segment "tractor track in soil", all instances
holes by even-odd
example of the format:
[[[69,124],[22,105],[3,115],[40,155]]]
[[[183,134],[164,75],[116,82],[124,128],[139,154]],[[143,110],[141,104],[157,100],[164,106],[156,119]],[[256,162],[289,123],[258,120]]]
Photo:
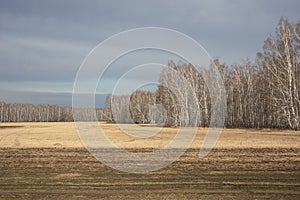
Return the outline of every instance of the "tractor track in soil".
[[[97,160],[84,148],[0,148],[0,199],[129,199],[256,199],[267,199],[271,198],[282,199],[300,199],[300,148],[258,148],[214,149],[208,156],[203,159],[198,158],[199,149],[188,149],[180,159],[167,167],[158,171],[139,174],[120,172],[106,166]],[[140,149],[130,149],[137,152],[150,151],[151,149]]]

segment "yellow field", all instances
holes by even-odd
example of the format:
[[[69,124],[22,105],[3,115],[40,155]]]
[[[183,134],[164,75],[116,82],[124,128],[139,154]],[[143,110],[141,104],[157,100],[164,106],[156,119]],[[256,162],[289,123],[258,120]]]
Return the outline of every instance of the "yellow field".
[[[212,199],[281,199],[296,200],[300,199],[300,132],[275,130],[224,129],[214,149],[204,158],[199,158],[199,150],[207,129],[199,128],[195,139],[190,148],[178,159],[168,166],[157,171],[142,173],[129,173],[116,170],[105,165],[92,156],[83,146],[76,131],[75,123],[0,123],[0,199],[53,199],[57,200],[76,199],[117,199],[133,199],[172,199],[185,200]],[[149,151],[149,148],[160,148],[164,146],[174,137],[178,130],[174,128],[164,128],[157,134],[149,138],[143,139],[131,136],[125,133],[115,124],[100,123],[101,127],[109,139],[122,148],[130,148],[134,152],[142,152]],[[140,127],[132,125],[122,125],[122,128],[138,134],[154,131],[156,127]],[[111,161],[122,164],[133,164],[131,159],[121,161],[113,155]],[[191,128],[183,128],[184,134],[191,134]]]
[[[71,147],[75,148],[83,146],[76,131],[75,124],[71,122],[51,123],[40,123],[4,123],[0,124],[0,147],[25,148],[62,147],[64,148]],[[249,129],[223,129],[223,130],[215,148],[300,148],[300,131],[278,130],[269,130],[265,129],[261,130]],[[100,125],[106,135],[118,146],[122,148],[160,148],[167,144],[174,137],[178,130],[178,128],[164,128],[157,134],[149,138],[142,139],[131,136],[123,132],[117,124],[113,124],[101,123]],[[199,148],[208,129],[204,128],[199,128],[195,139],[191,147],[194,148]],[[130,128],[134,131],[140,131],[134,127],[137,126],[128,125],[121,125],[130,130]],[[142,130],[151,131],[152,127],[141,127]],[[183,128],[184,132],[190,133],[191,128]]]

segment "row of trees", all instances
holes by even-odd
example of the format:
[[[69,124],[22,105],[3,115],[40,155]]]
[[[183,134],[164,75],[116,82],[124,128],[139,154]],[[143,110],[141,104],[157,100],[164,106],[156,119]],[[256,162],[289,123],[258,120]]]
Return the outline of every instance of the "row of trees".
[[[299,64],[300,52],[300,21],[296,24],[290,23],[287,19],[281,18],[275,36],[268,37],[263,47],[263,51],[258,53],[254,64],[248,60],[241,64],[228,65],[217,60],[212,61],[221,74],[226,94],[227,104],[227,110],[225,122],[225,127],[266,128],[288,128],[298,130],[300,126],[300,68]],[[108,97],[106,108],[96,109],[98,120],[122,123],[155,124],[173,127],[180,126],[197,126],[206,127],[210,125],[212,110],[212,100],[216,100],[210,89],[213,79],[210,75],[212,68],[199,71],[191,64],[180,62],[176,64],[170,60],[167,68],[163,70],[160,76],[160,84],[155,92],[143,91],[136,91],[132,95],[114,96]],[[2,102],[0,106],[0,122],[15,121],[73,121],[72,108],[46,105],[12,104],[6,104]],[[89,120],[90,109],[79,109],[79,119]]]
[[[258,53],[256,60],[253,64],[248,60],[241,64],[236,64],[229,66],[217,60],[213,61],[222,76],[223,81],[226,92],[227,104],[227,110],[225,122],[225,127],[264,128],[288,128],[298,130],[300,126],[300,68],[299,64],[300,52],[300,21],[296,24],[290,23],[287,19],[281,18],[275,36],[270,36],[266,41],[263,47],[263,52]],[[131,96],[113,97],[114,101],[119,103],[113,104],[112,109],[116,111],[111,113],[113,117],[127,113],[126,119],[133,119],[133,121],[126,121],[126,122],[145,123],[155,122],[155,115],[159,115],[161,119],[160,124],[163,121],[166,126],[209,126],[211,118],[212,95],[207,86],[208,84],[209,70],[197,71],[193,65],[180,62],[177,65],[170,60],[167,68],[162,73],[160,79],[160,85],[155,93],[152,94],[139,91]],[[118,116],[116,122],[125,122],[125,121]],[[130,98],[135,99],[134,103],[130,104]],[[124,104],[127,110],[120,111]],[[154,107],[157,112],[152,112]]]
[[[43,105],[21,104],[8,104],[4,102],[0,102],[0,122],[64,122],[73,121],[73,116],[72,107],[63,107],[55,105]],[[96,108],[96,114],[99,121],[109,121],[111,118],[111,111],[107,108]],[[89,120],[90,112],[95,110],[91,109],[82,108],[76,110],[79,110],[80,116],[77,118],[84,121]]]

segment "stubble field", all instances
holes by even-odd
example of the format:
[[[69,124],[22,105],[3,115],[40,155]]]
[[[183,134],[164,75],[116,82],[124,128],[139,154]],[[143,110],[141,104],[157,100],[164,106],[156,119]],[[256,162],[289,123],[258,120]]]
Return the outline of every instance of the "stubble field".
[[[202,159],[198,158],[199,148],[208,129],[200,128],[194,141],[190,147],[182,157],[171,165],[158,171],[138,174],[122,172],[107,167],[92,156],[83,146],[76,132],[74,123],[2,123],[0,129],[0,199],[151,199],[300,199],[300,132],[276,130],[265,130],[224,129],[213,151],[206,157]],[[136,152],[147,151],[163,147],[176,135],[178,129],[172,128],[163,128],[159,134],[147,139],[135,138],[122,132],[116,124],[108,124],[102,123],[101,126],[106,134],[117,146]],[[185,128],[186,134],[190,133],[190,128]],[[154,127],[143,127],[148,130]],[[130,129],[132,125],[125,125]]]

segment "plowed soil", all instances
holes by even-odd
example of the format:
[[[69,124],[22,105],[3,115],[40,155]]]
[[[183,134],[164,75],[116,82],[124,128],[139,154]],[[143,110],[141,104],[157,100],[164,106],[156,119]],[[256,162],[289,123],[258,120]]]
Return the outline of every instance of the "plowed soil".
[[[158,171],[145,173],[129,173],[117,171],[106,166],[93,157],[82,145],[72,123],[15,123],[11,124],[1,124],[0,135],[0,199],[300,199],[300,132],[276,130],[260,130],[224,129],[222,134],[216,146],[209,155],[202,159],[198,158],[199,148],[207,129],[200,129],[195,141],[185,154],[172,164]],[[163,129],[165,135],[155,136],[152,141],[147,143],[143,140],[128,140],[126,135],[123,142],[115,142],[120,146],[127,149],[130,145],[130,150],[134,152],[150,151],[154,148],[158,148],[165,141],[159,141],[156,137],[166,140],[174,134],[175,129]],[[114,125],[104,124],[112,137],[120,138],[120,130]],[[12,128],[2,128],[5,126],[15,126]]]

